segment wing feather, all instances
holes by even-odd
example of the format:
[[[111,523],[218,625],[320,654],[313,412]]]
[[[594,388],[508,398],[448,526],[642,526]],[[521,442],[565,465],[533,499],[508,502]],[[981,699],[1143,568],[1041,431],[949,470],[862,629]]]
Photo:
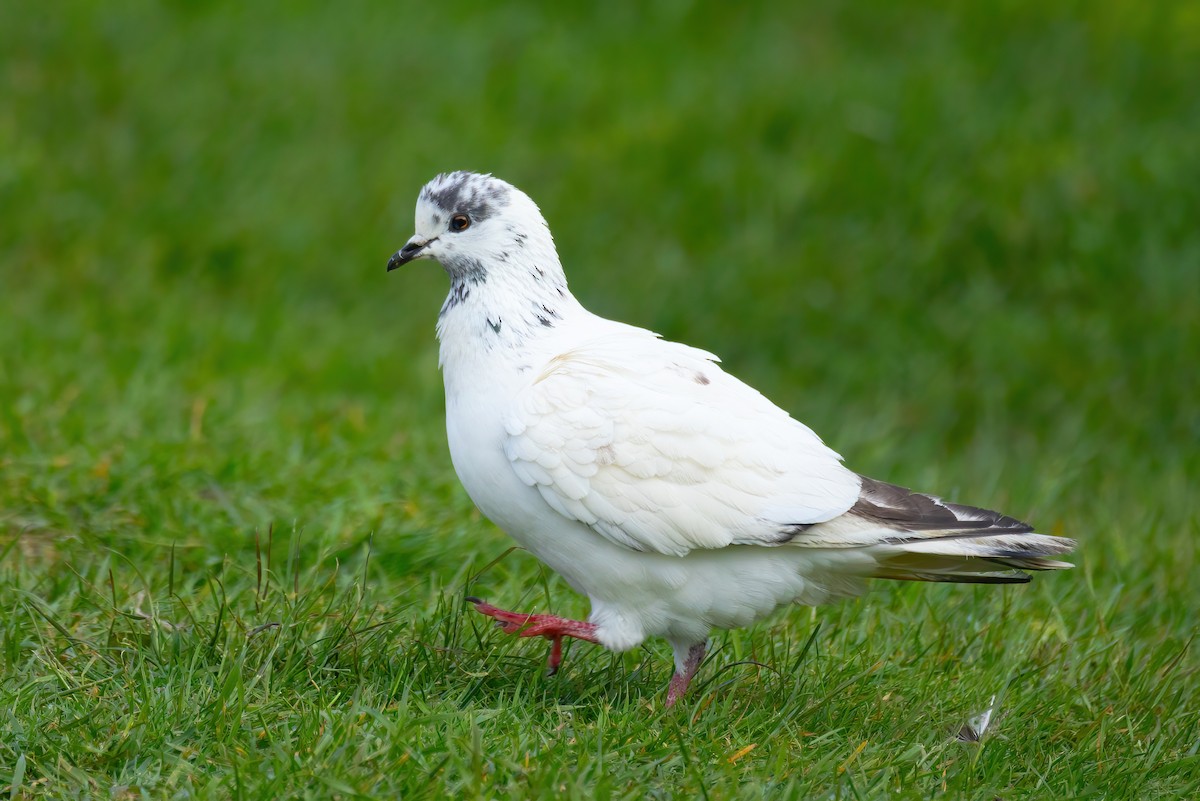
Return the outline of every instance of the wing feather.
[[[860,479],[811,431],[750,387],[723,372],[709,353],[644,335],[622,334],[603,337],[555,357],[519,395],[505,424],[507,456],[521,481],[536,488],[550,506],[565,517],[585,523],[610,540],[630,548],[676,555],[735,544],[777,545],[788,540],[801,527],[841,516],[859,499]]]

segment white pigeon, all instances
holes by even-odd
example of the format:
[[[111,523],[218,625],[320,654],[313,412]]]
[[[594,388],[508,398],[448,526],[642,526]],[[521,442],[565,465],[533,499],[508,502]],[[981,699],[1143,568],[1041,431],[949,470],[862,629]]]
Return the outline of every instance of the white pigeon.
[[[813,431],[722,368],[714,355],[590,313],[570,292],[549,228],[536,204],[518,188],[489,175],[455,172],[437,176],[418,193],[414,236],[387,262],[389,271],[416,259],[435,258],[452,281],[437,323],[451,460],[464,486],[480,510],[592,602],[588,622],[504,611],[475,598],[467,599],[509,633],[548,638],[552,673],[560,662],[562,637],[576,637],[621,652],[653,636],[665,637],[673,648],[676,670],[669,684],[667,706],[682,696],[703,658],[710,630],[748,626],[784,604],[814,605],[863,591],[866,578],[1003,584],[1029,581],[1021,569],[1050,570],[1072,566],[1050,558],[1073,550],[1073,540],[1035,533],[1029,525],[999,513],[949,502],[855,474]]]

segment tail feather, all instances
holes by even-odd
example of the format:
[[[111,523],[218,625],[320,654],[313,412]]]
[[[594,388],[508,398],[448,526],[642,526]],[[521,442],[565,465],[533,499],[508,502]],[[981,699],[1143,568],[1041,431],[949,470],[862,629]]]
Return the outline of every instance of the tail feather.
[[[1054,558],[1075,550],[1074,540],[1036,533],[1030,525],[998,512],[953,503],[864,477],[858,503],[836,523],[836,537],[844,547],[860,547],[872,555],[875,567],[868,573],[871,577],[901,580],[1000,584],[1029,582],[1027,571],[1068,569],[1074,565]],[[809,533],[816,539],[826,539],[813,528]]]
[[[982,547],[978,555],[965,556],[957,552],[946,554],[931,550],[939,541],[932,540],[921,544],[927,546],[918,551],[905,550],[908,546],[878,546],[872,549],[876,564],[871,577],[899,580],[977,583],[1027,583],[1031,578],[1027,572],[1071,568],[1071,564],[1027,552],[1017,555],[1010,550],[1001,555],[990,555]]]
[[[870,578],[877,578],[894,580],[949,583],[990,584],[1027,584],[1032,578],[1029,574],[1019,571],[999,571],[974,573],[958,572],[936,572],[898,569],[881,565],[877,571],[870,574]]]

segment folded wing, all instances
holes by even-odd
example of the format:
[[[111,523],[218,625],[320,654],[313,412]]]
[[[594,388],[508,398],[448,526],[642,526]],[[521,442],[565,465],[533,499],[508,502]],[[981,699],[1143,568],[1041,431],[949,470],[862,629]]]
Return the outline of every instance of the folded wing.
[[[722,371],[710,354],[641,332],[606,336],[553,358],[518,397],[506,424],[506,453],[518,475],[564,517],[583,522],[610,540],[632,549],[677,555],[735,544],[778,545],[789,542],[813,525],[841,516],[860,499],[860,478],[841,464],[840,457],[807,428],[752,388]]]

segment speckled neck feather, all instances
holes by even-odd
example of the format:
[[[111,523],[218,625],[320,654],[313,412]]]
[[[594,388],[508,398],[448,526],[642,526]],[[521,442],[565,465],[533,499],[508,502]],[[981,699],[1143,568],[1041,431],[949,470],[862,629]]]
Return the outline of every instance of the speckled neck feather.
[[[571,294],[547,224],[533,201],[520,190],[490,176],[459,172],[439,176],[421,191],[417,217],[424,215],[435,224],[456,214],[469,215],[474,232],[469,248],[454,249],[454,234],[447,234],[438,258],[452,282],[438,319],[437,332],[441,344],[440,361],[443,366],[459,352],[519,347],[530,338],[544,336],[567,314],[581,308]]]

